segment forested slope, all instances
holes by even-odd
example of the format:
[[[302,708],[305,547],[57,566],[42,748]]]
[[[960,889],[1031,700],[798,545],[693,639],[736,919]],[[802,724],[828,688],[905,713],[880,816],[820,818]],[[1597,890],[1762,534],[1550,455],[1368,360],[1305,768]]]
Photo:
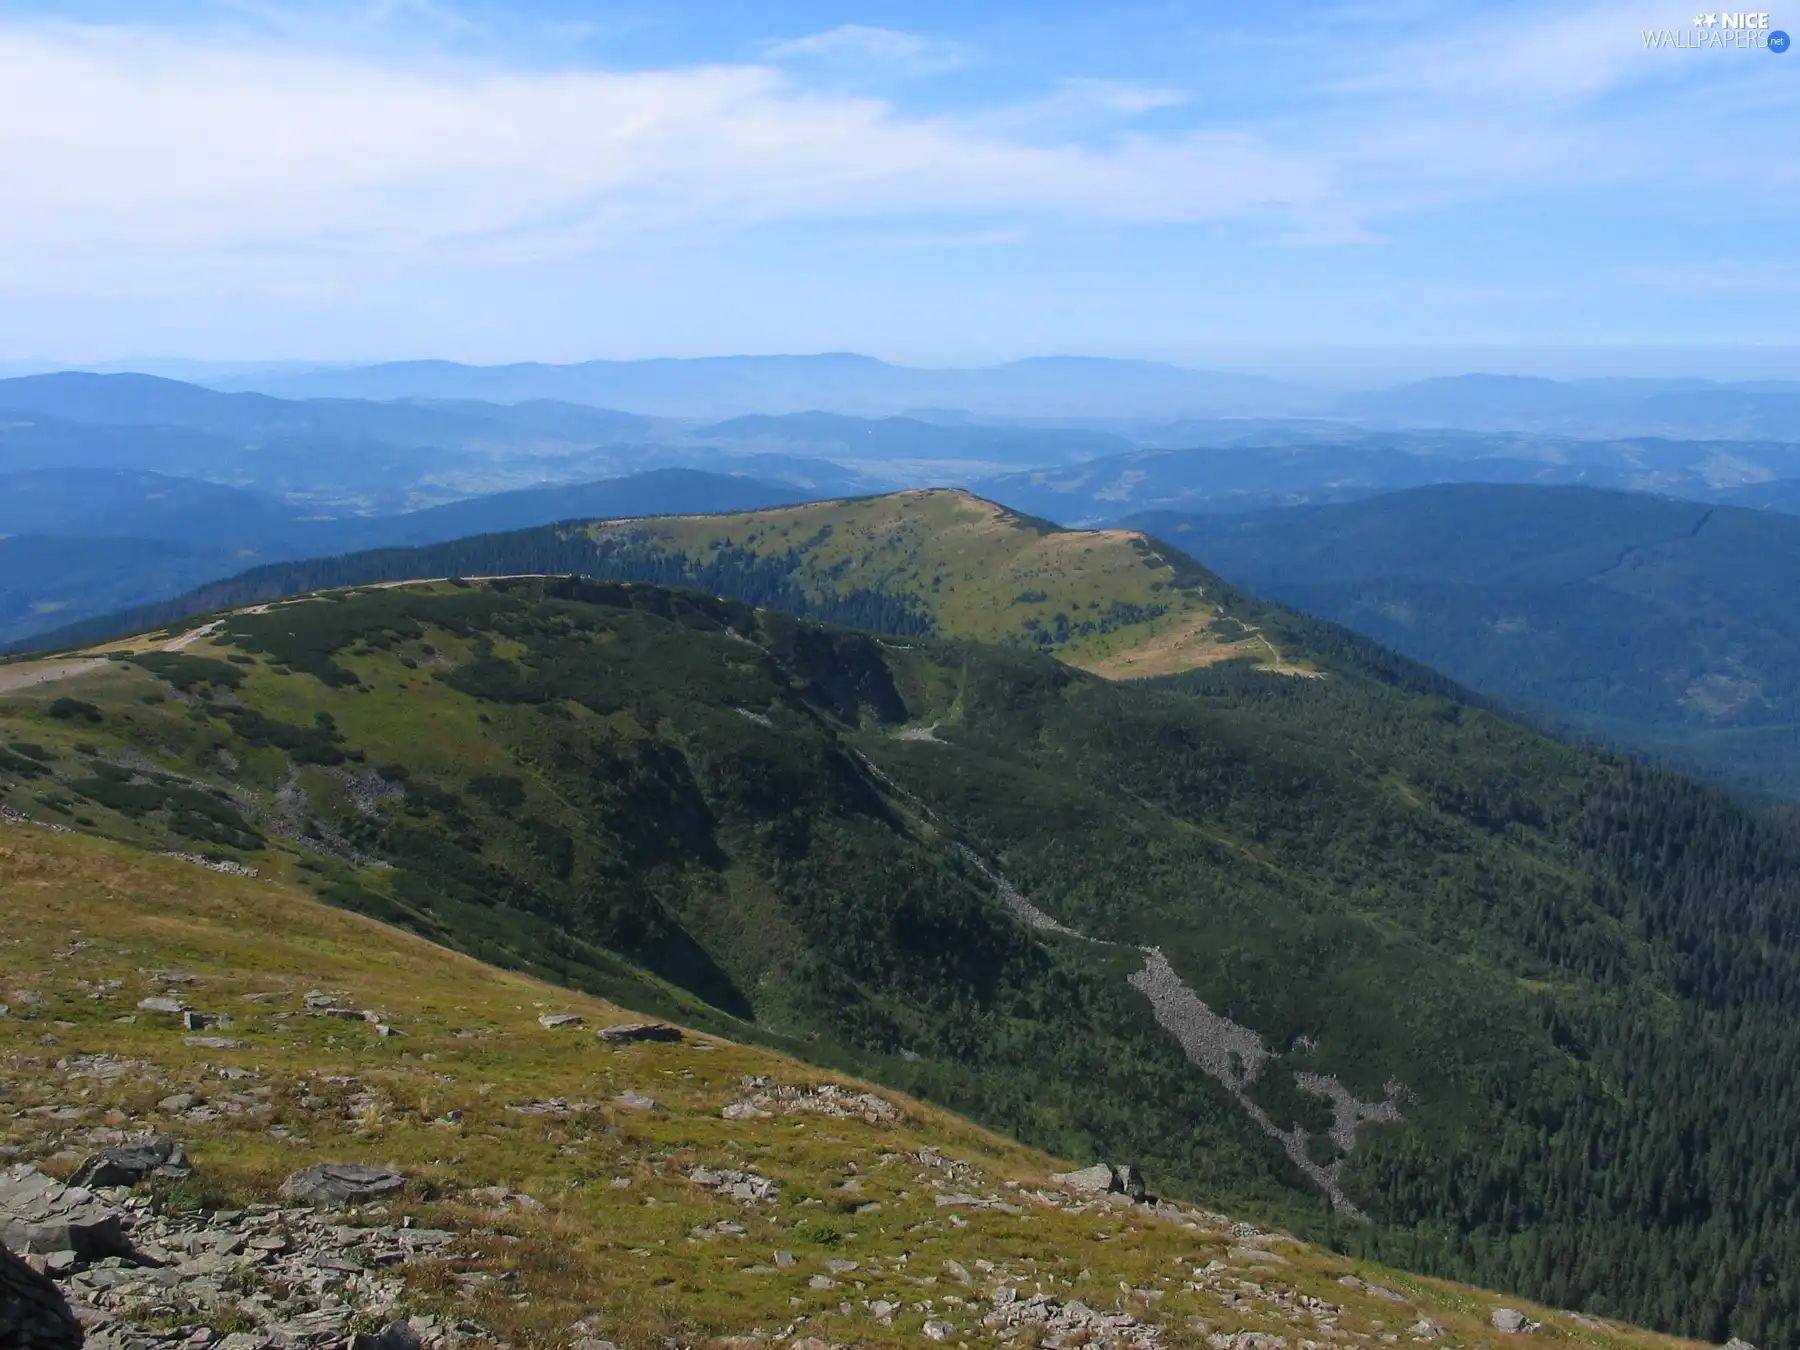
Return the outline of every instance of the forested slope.
[[[864,1071],[1071,1157],[1132,1158],[1169,1190],[1277,1216],[1351,1250],[1719,1339],[1791,1347],[1800,1328],[1800,1142],[1792,1128],[1800,1079],[1800,833],[1680,778],[1547,739],[1327,625],[1263,613],[1321,678],[1294,679],[1226,661],[1151,685],[1107,682],[1028,649],[829,629],[746,604],[652,586],[551,579],[369,590],[237,614],[179,653],[142,640],[90,672],[0,697],[0,774],[8,810],[66,827],[252,867],[478,955]]]
[[[1753,793],[1800,800],[1800,516],[1581,488],[1506,487],[1465,484],[1397,493],[1348,504],[1225,516],[1152,513],[1129,522],[1194,554],[1236,582],[1281,603],[1344,624],[1548,723],[1686,766]]]

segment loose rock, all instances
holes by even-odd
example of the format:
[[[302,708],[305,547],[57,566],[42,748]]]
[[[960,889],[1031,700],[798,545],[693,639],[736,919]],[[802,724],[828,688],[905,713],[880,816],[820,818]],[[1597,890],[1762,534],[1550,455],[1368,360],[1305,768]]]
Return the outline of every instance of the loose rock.
[[[321,1163],[292,1174],[283,1184],[280,1192],[284,1197],[317,1206],[341,1206],[371,1201],[399,1190],[406,1183],[403,1174],[389,1169],[352,1163]]]
[[[132,1186],[152,1176],[177,1180],[189,1176],[193,1170],[180,1143],[168,1135],[148,1134],[132,1138],[89,1157],[71,1178],[71,1184],[92,1189],[116,1186]]]
[[[682,1038],[682,1031],[668,1024],[651,1022],[626,1024],[604,1028],[597,1032],[597,1036],[601,1041],[614,1044],[644,1042],[679,1042]]]

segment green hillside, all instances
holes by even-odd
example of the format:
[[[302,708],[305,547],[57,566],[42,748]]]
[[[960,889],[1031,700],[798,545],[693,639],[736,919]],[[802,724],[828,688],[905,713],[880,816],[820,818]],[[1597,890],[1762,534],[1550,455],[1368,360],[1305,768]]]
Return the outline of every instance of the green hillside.
[[[1075,1160],[1131,1159],[1166,1191],[1280,1219],[1349,1251],[1707,1337],[1791,1347],[1800,1333],[1800,1224],[1790,1208],[1800,1172],[1800,958],[1793,946],[1800,835],[1678,778],[1563,745],[1430,689],[1428,678],[1326,627],[1287,620],[1283,639],[1327,678],[1278,679],[1241,661],[1218,662],[1150,686],[1104,681],[1029,649],[838,631],[713,596],[640,585],[550,579],[374,588],[237,613],[198,633],[153,635],[84,661],[0,667],[0,778],[11,815],[257,873],[510,967],[866,1074]]]
[[[1543,721],[1675,762],[1752,792],[1800,800],[1800,517],[1579,488],[1464,485],[1421,489],[1347,504],[1224,517],[1153,514],[1131,520],[1261,594],[1353,628],[1488,694],[1525,706]]]
[[[570,574],[691,587],[825,621],[895,634],[966,637],[1044,652],[1112,678],[1155,677],[1231,659],[1298,676],[1313,673],[1308,657],[1283,644],[1275,627],[1291,618],[1237,591],[1181,554],[1157,547],[1136,531],[1071,531],[1018,514],[958,490],[928,490],[719,515],[691,515],[579,522],[467,538],[430,547],[380,550],[260,568],[170,601],[64,629],[41,639],[45,647],[81,643],[218,609],[339,586],[435,577]]]

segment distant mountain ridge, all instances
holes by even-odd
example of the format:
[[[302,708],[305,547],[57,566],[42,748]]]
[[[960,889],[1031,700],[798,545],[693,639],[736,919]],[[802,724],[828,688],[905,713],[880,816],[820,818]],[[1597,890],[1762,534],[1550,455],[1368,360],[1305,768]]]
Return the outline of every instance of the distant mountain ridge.
[[[1143,449],[1089,461],[1044,467],[980,479],[974,486],[986,496],[1066,524],[1091,525],[1137,511],[1167,510],[1233,514],[1276,507],[1335,502],[1444,483],[1586,486],[1667,494],[1699,501],[1742,502],[1781,510],[1795,499],[1778,485],[1800,471],[1800,445],[1775,442],[1700,442],[1645,438],[1608,441],[1538,440],[1524,434],[1423,431],[1378,432],[1356,429],[1331,437],[1184,449]]]
[[[888,415],[935,407],[1042,420],[1060,417],[1153,415],[1156,408],[1175,416],[1202,410],[1221,415],[1249,414],[1274,401],[1285,407],[1318,407],[1312,395],[1263,377],[1186,369],[1157,362],[1074,357],[1039,357],[978,369],[927,369],[899,366],[851,352],[814,355],[723,357],[584,362],[566,365],[534,363],[482,367],[442,361],[405,362],[219,381],[219,388],[254,389],[300,398],[478,398],[504,404],[542,397],[592,403],[656,416],[722,418],[758,413],[828,412]]]
[[[1585,436],[1666,436],[1800,441],[1800,381],[1717,382],[1693,379],[1551,379],[1483,374],[1437,377],[1346,395],[1261,376],[1127,359],[1045,356],[985,367],[938,369],[899,366],[853,353],[472,366],[446,361],[403,362],[286,373],[268,372],[215,381],[219,388],[254,389],[293,397],[483,399],[506,404],[539,397],[598,404],[653,416],[714,418],[815,411],[867,415],[917,414],[935,408],[934,417],[980,415],[1048,422],[1233,417],[1264,418],[1328,417],[1383,426],[1510,430]]]

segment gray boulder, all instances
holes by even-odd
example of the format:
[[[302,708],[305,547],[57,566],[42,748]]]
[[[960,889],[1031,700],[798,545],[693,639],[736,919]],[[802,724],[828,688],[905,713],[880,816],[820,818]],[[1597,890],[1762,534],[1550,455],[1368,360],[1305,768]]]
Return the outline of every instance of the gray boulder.
[[[1113,1169],[1108,1164],[1100,1163],[1084,1169],[1053,1175],[1052,1180],[1070,1189],[1089,1194],[1105,1194],[1115,1189],[1116,1181]]]
[[[322,1163],[301,1170],[290,1176],[281,1186],[281,1194],[286,1198],[320,1207],[336,1207],[373,1201],[398,1191],[405,1183],[405,1175],[389,1169],[352,1163]]]
[[[147,1134],[133,1137],[119,1145],[107,1148],[89,1157],[74,1174],[70,1184],[91,1189],[119,1186],[132,1186],[150,1177],[178,1180],[191,1175],[193,1169],[180,1143],[167,1135]]]
[[[1134,1201],[1144,1201],[1147,1197],[1147,1189],[1141,1172],[1133,1165],[1114,1166],[1100,1162],[1090,1167],[1067,1173],[1053,1175],[1052,1180],[1065,1187],[1082,1193],[1096,1195],[1121,1194]]]
[[[1495,1308],[1491,1315],[1491,1323],[1495,1329],[1504,1333],[1515,1334],[1528,1330],[1528,1323],[1524,1314],[1514,1308]]]
[[[0,1243],[14,1252],[53,1253],[72,1251],[82,1260],[95,1260],[112,1255],[123,1255],[131,1251],[120,1213],[83,1187],[65,1185],[27,1165],[18,1165],[0,1174]]]
[[[682,1038],[682,1033],[679,1029],[664,1023],[633,1023],[604,1028],[597,1032],[597,1036],[601,1041],[614,1044],[640,1042],[679,1042]]]
[[[83,1330],[54,1282],[0,1246],[0,1345],[12,1350],[77,1350],[83,1345]]]

